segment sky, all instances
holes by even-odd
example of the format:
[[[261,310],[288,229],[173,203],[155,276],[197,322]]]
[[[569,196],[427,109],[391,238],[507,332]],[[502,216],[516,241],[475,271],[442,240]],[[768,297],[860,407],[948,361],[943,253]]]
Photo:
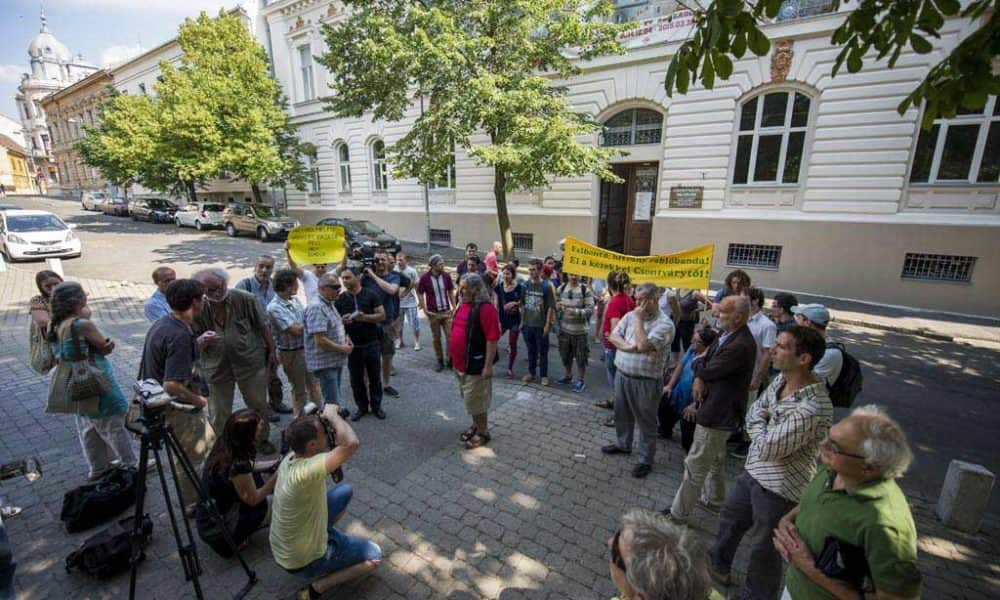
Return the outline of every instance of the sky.
[[[185,17],[195,17],[202,9],[214,15],[221,8],[231,8],[244,3],[256,4],[257,0],[44,0],[0,0],[0,113],[19,121],[14,98],[21,74],[30,70],[27,47],[40,28],[40,9],[44,6],[49,31],[75,54],[82,53],[86,61],[102,67],[129,58],[154,47],[176,36],[178,27]]]

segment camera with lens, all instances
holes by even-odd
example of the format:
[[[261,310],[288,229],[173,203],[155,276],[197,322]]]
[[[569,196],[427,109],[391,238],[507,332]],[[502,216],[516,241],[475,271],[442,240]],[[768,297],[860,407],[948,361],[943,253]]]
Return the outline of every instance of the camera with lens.
[[[337,446],[336,433],[332,423],[322,413],[319,408],[315,403],[310,402],[305,405],[302,415],[316,415],[323,429],[328,442],[328,446],[331,450]],[[290,444],[283,431],[282,433],[281,444],[281,455],[287,455],[290,451]],[[342,468],[338,468],[330,474],[334,483],[340,483],[344,477]],[[347,409],[342,407],[338,409],[338,415],[342,418],[346,418],[351,414]]]
[[[351,248],[348,252],[346,263],[347,267],[360,273],[369,268],[374,270],[379,261],[375,256],[376,247],[368,245],[359,245]]]

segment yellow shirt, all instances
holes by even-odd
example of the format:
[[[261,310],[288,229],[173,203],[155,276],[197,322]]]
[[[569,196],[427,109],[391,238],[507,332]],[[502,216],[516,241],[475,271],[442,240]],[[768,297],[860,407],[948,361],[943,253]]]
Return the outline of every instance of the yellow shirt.
[[[291,454],[283,459],[277,471],[277,482],[275,487],[269,538],[272,553],[277,564],[286,569],[300,569],[324,555],[327,548],[327,536],[328,518],[327,514],[325,453],[308,458],[293,459]]]

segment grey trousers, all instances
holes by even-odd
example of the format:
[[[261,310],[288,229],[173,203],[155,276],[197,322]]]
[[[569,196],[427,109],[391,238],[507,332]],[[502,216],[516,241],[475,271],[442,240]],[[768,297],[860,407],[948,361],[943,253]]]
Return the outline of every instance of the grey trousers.
[[[89,467],[88,477],[92,478],[98,476],[111,468],[111,464],[115,459],[119,460],[122,466],[135,467],[138,460],[128,432],[124,426],[124,415],[99,418],[92,418],[82,415],[77,415],[76,420],[80,444]]]
[[[686,520],[695,506],[700,496],[703,502],[712,506],[720,506],[725,500],[724,464],[726,453],[726,443],[731,431],[708,428],[697,424],[692,445],[684,461],[684,473],[681,485],[675,495],[671,508],[672,515],[679,520]]]
[[[779,597],[785,564],[773,544],[772,535],[781,518],[797,504],[763,487],[745,470],[736,479],[727,496],[719,518],[717,535],[709,553],[713,568],[722,573],[729,573],[738,548],[745,535],[749,537],[749,560],[751,565],[743,585],[731,598],[741,600],[774,600]]]
[[[266,419],[272,412],[267,400],[269,379],[266,370],[262,370],[252,376],[237,382],[215,383],[209,383],[209,392],[208,405],[211,428],[220,435],[224,430],[224,425],[232,412],[235,389],[237,385],[247,407],[256,411],[264,418],[263,429],[258,438],[258,443],[268,439],[270,431],[270,425]]]
[[[631,377],[619,370],[616,374],[614,388],[615,397],[614,416],[618,448],[631,451],[634,429],[638,425],[639,433],[637,449],[639,463],[652,464],[656,450],[658,407],[662,389],[661,381],[650,379]]]

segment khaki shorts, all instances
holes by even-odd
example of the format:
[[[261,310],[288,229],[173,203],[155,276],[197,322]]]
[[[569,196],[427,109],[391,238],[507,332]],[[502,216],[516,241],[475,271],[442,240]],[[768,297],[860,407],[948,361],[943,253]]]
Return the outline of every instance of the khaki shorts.
[[[381,325],[380,346],[380,355],[384,357],[392,357],[395,353],[395,340],[399,337],[401,321],[397,316],[397,319],[390,324],[386,325]]]
[[[467,412],[472,416],[487,413],[492,400],[492,379],[485,379],[480,375],[472,375],[460,373],[456,371],[455,373],[458,380],[460,394],[465,403]]]
[[[563,365],[568,368],[574,360],[579,368],[584,368],[587,366],[589,353],[589,338],[586,333],[576,334],[571,334],[564,332],[560,332],[557,339],[559,352]]]

